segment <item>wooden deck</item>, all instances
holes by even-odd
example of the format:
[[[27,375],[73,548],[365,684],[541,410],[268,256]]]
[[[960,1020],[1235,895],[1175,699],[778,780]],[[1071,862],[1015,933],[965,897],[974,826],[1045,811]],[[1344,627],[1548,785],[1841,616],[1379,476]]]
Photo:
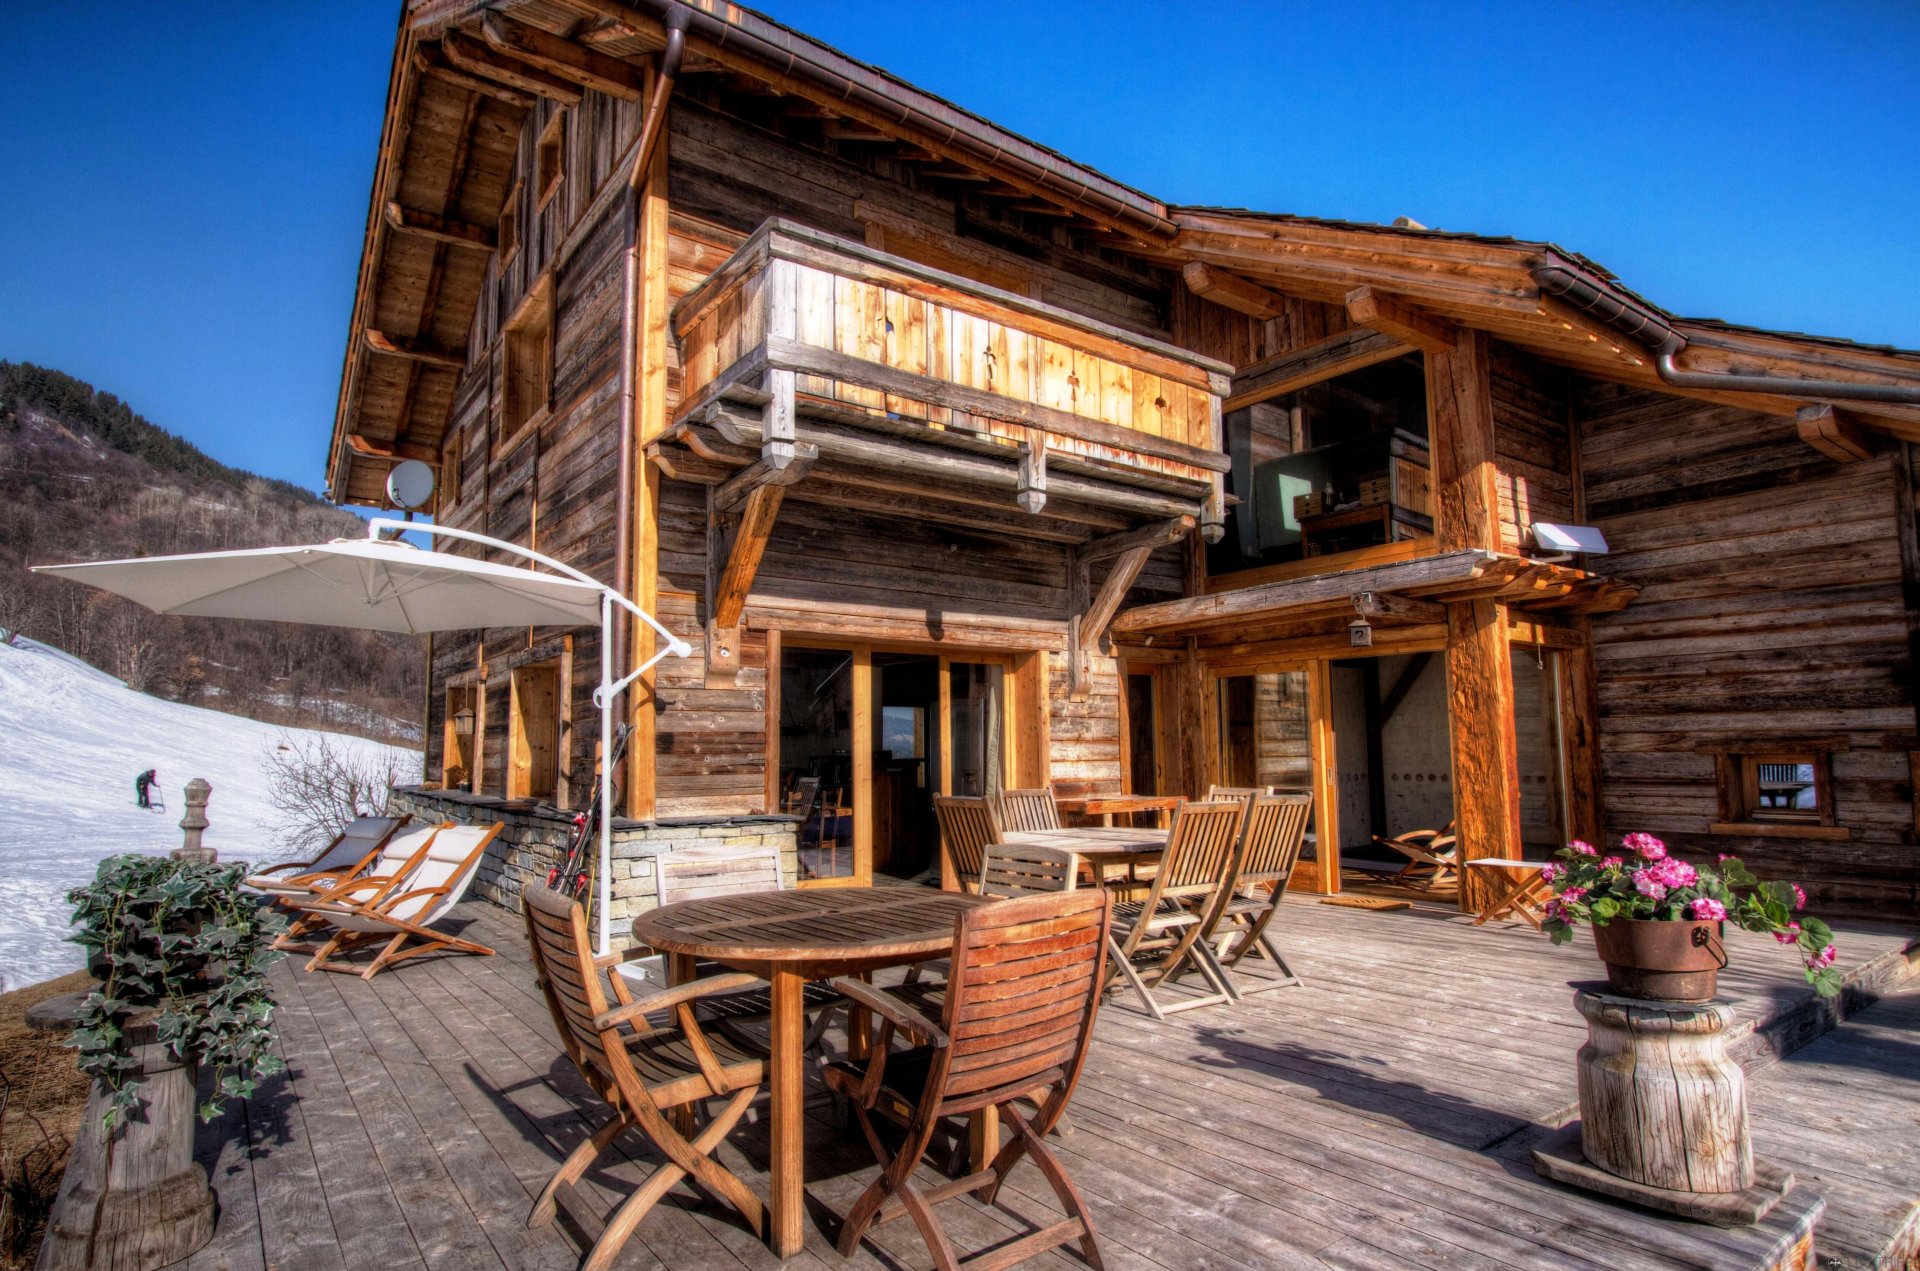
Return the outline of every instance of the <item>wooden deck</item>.
[[[1157,1023],[1123,1003],[1108,1005],[1061,1151],[1095,1208],[1107,1264],[1115,1268],[1740,1268],[1762,1265],[1793,1237],[1787,1218],[1732,1233],[1599,1202],[1536,1178],[1526,1151],[1574,1102],[1573,1051],[1582,1035],[1566,984],[1598,970],[1584,942],[1558,950],[1524,927],[1477,927],[1437,906],[1383,914],[1324,906],[1298,898],[1275,924],[1304,985]],[[193,1268],[575,1268],[584,1233],[655,1160],[634,1137],[623,1142],[630,1156],[589,1183],[573,1223],[530,1233],[522,1225],[536,1190],[600,1109],[561,1054],[529,970],[516,917],[470,902],[457,920],[501,955],[420,960],[366,982],[277,966],[278,1029],[289,1072],[203,1132],[203,1152],[222,1202],[215,1242],[184,1265]],[[1861,1246],[1920,1188],[1913,998],[1905,995],[1804,1053],[1824,1057],[1809,1084],[1776,1067],[1754,1084],[1756,1151],[1813,1179]],[[756,1239],[682,1185],[645,1222],[620,1265],[688,1270],[780,1267]],[[1771,941],[1736,934],[1722,992],[1738,1001],[1752,1056],[1813,1027],[1792,958]],[[809,1192],[816,1221],[830,1229],[875,1170],[862,1143],[836,1131],[823,1101],[809,1129]],[[911,1224],[897,1223],[847,1264],[817,1230],[794,1267],[928,1265]],[[1887,929],[1844,932],[1845,960],[1867,986],[1887,986],[1907,969],[1906,936]],[[954,1238],[977,1248],[1021,1230],[964,1200],[942,1209]],[[1014,1202],[1038,1225],[1058,1216],[1039,1177],[1025,1165],[1010,1181]],[[723,1151],[736,1167],[764,1182],[765,1126],[751,1124]],[[1907,1126],[1858,1145],[1861,1116],[1893,1125]],[[1053,1255],[1036,1266],[1081,1265]]]

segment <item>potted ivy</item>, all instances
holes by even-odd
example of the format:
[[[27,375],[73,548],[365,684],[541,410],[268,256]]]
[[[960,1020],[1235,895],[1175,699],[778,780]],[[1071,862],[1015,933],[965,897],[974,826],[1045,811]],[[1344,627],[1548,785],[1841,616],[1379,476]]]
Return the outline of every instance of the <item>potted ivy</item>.
[[[213,1235],[213,1199],[203,1172],[193,1159],[193,1115],[209,1121],[230,1099],[250,1096],[258,1079],[281,1069],[269,1026],[273,1004],[266,976],[272,939],[284,923],[240,886],[245,867],[124,854],[101,861],[93,882],[70,892],[78,943],[86,949],[96,985],[75,1011],[72,1041],[80,1069],[93,1079],[85,1116],[54,1206],[38,1266],[144,1271],[181,1260]],[[210,1098],[199,1101],[197,1077],[204,1067],[212,1070]]]
[[[1718,971],[1727,964],[1721,935],[1725,921],[1796,947],[1802,958],[1807,981],[1821,996],[1833,996],[1841,988],[1831,930],[1824,922],[1804,914],[1805,892],[1795,883],[1759,880],[1736,856],[1720,855],[1716,865],[1697,867],[1669,854],[1664,843],[1649,833],[1625,834],[1621,854],[1603,855],[1592,845],[1576,840],[1556,854],[1561,863],[1545,867],[1554,894],[1545,907],[1543,927],[1555,944],[1570,942],[1575,926],[1589,923],[1612,989],[1620,995],[1683,1002],[1705,1002],[1715,995]]]

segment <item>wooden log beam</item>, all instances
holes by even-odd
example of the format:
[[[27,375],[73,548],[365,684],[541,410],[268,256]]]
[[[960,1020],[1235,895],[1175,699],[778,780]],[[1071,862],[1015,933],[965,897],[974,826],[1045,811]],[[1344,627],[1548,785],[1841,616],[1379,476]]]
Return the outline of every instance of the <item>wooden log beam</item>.
[[[1522,858],[1520,786],[1510,642],[1504,606],[1493,600],[1472,600],[1449,605],[1447,650],[1448,718],[1460,874],[1459,899],[1462,910],[1477,911],[1485,901],[1486,883],[1464,862],[1480,858]]]
[[[584,94],[579,86],[530,63],[497,51],[481,41],[456,31],[450,31],[442,39],[442,49],[454,66],[477,78],[492,80],[529,94],[573,106],[580,104]]]
[[[1029,429],[1029,440],[1021,448],[1016,487],[1016,501],[1025,512],[1037,515],[1044,509],[1047,499],[1047,448],[1045,431],[1038,429]]]
[[[358,433],[348,433],[345,438],[348,449],[356,454],[371,458],[394,461],[407,460],[418,460],[438,469],[440,462],[440,453],[433,448],[412,443],[376,441]]]
[[[460,370],[466,366],[465,352],[442,347],[427,339],[394,336],[370,327],[362,331],[364,343],[374,352],[447,369]]]
[[[1317,605],[1335,606],[1348,601],[1354,593],[1365,590],[1379,592],[1456,587],[1480,579],[1500,560],[1492,553],[1478,550],[1438,554],[1390,564],[1264,584],[1246,588],[1140,606],[1117,615],[1112,625],[1116,632],[1143,632],[1206,625],[1258,618]]]
[[[1071,621],[1074,635],[1069,652],[1069,700],[1083,702],[1090,696],[1091,680],[1090,658],[1098,652],[1114,616],[1154,548],[1149,544],[1132,547],[1119,554],[1110,568],[1099,589],[1088,602],[1084,613],[1073,615]],[[1085,561],[1075,561],[1075,569],[1085,571]],[[1084,595],[1083,586],[1077,590]]]
[[[1803,442],[1840,463],[1849,463],[1873,457],[1882,450],[1880,437],[1862,426],[1849,414],[1825,403],[1802,407],[1796,414],[1796,429]]]
[[[1262,320],[1273,318],[1286,310],[1286,298],[1268,288],[1227,270],[1198,261],[1191,261],[1182,268],[1182,277],[1191,292],[1220,305]]]
[[[785,494],[784,485],[761,484],[746,496],[738,522],[729,534],[715,500],[710,496],[708,516],[708,620],[706,634],[706,682],[709,687],[731,686],[741,665],[741,627],[747,600]]]
[[[536,99],[535,95],[521,91],[494,80],[470,74],[454,66],[438,43],[424,43],[415,46],[413,57],[414,66],[420,73],[472,93],[492,98],[523,110],[531,107]]]
[[[1196,524],[1196,518],[1190,515],[1182,515],[1136,529],[1089,541],[1077,550],[1081,562],[1091,562],[1122,554],[1143,546],[1151,550],[1174,543],[1188,535]]]
[[[1457,331],[1453,324],[1369,286],[1362,286],[1348,293],[1345,303],[1348,316],[1355,324],[1373,329],[1428,353],[1438,353],[1450,351],[1455,344]]]
[[[545,70],[572,83],[626,101],[638,101],[644,89],[644,71],[638,66],[490,11],[483,19],[482,32],[485,42],[495,50]]]
[[[496,231],[487,227],[404,206],[397,201],[388,201],[385,210],[385,221],[397,232],[418,236],[459,248],[490,251],[497,245]]]
[[[1411,352],[1413,347],[1392,336],[1366,328],[1353,328],[1322,340],[1254,363],[1236,374],[1222,409],[1230,411],[1286,394]]]
[[[1352,600],[1355,611],[1362,617],[1370,620],[1399,620],[1422,624],[1431,624],[1446,621],[1446,606],[1435,602],[1378,591],[1364,591],[1353,594]]]
[[[818,457],[818,448],[801,442],[784,465],[765,455],[748,467],[739,471],[714,489],[714,502],[717,510],[728,514],[756,490],[766,486],[790,486],[806,475]]]
[[[1426,389],[1437,512],[1436,537],[1442,551],[1468,549],[1499,550],[1500,536],[1495,434],[1491,397],[1488,339],[1482,331],[1460,328],[1453,349],[1426,356]]]

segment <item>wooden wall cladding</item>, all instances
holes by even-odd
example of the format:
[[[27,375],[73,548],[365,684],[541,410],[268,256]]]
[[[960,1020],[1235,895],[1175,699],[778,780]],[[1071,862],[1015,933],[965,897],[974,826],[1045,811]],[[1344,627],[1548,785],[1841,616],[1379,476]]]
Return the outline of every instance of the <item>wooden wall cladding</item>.
[[[1490,353],[1491,395],[1496,431],[1496,459],[1501,547],[1512,552],[1531,548],[1530,527],[1535,521],[1578,522],[1574,492],[1574,465],[1569,424],[1570,373],[1546,364],[1515,348],[1495,342]]]
[[[1604,820],[1609,836],[1637,829],[1653,831],[1690,856],[1737,852],[1763,875],[1800,879],[1827,909],[1912,919],[1920,896],[1908,754],[1915,730],[1908,614],[1904,593],[1898,485],[1908,477],[1893,455],[1841,465],[1801,443],[1791,420],[1582,380],[1576,387],[1575,409],[1588,519],[1603,528],[1614,551],[1598,567],[1643,587],[1630,608],[1591,620],[1598,672]],[[1706,834],[1718,814],[1714,756],[1728,746],[1760,741],[1833,743],[1834,804],[1846,841]]]

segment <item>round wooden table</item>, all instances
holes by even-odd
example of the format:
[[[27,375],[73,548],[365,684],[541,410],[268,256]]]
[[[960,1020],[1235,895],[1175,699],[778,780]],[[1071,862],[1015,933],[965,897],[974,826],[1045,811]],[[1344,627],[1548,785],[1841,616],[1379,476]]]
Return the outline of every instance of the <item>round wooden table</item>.
[[[670,904],[639,915],[631,924],[635,939],[670,956],[677,978],[690,973],[693,960],[706,959],[761,976],[771,983],[771,1133],[769,1246],[780,1257],[794,1256],[804,1245],[804,987],[808,981],[925,961],[951,952],[957,916],[988,901],[976,895],[917,887],[847,888],[806,889],[723,896]]]

